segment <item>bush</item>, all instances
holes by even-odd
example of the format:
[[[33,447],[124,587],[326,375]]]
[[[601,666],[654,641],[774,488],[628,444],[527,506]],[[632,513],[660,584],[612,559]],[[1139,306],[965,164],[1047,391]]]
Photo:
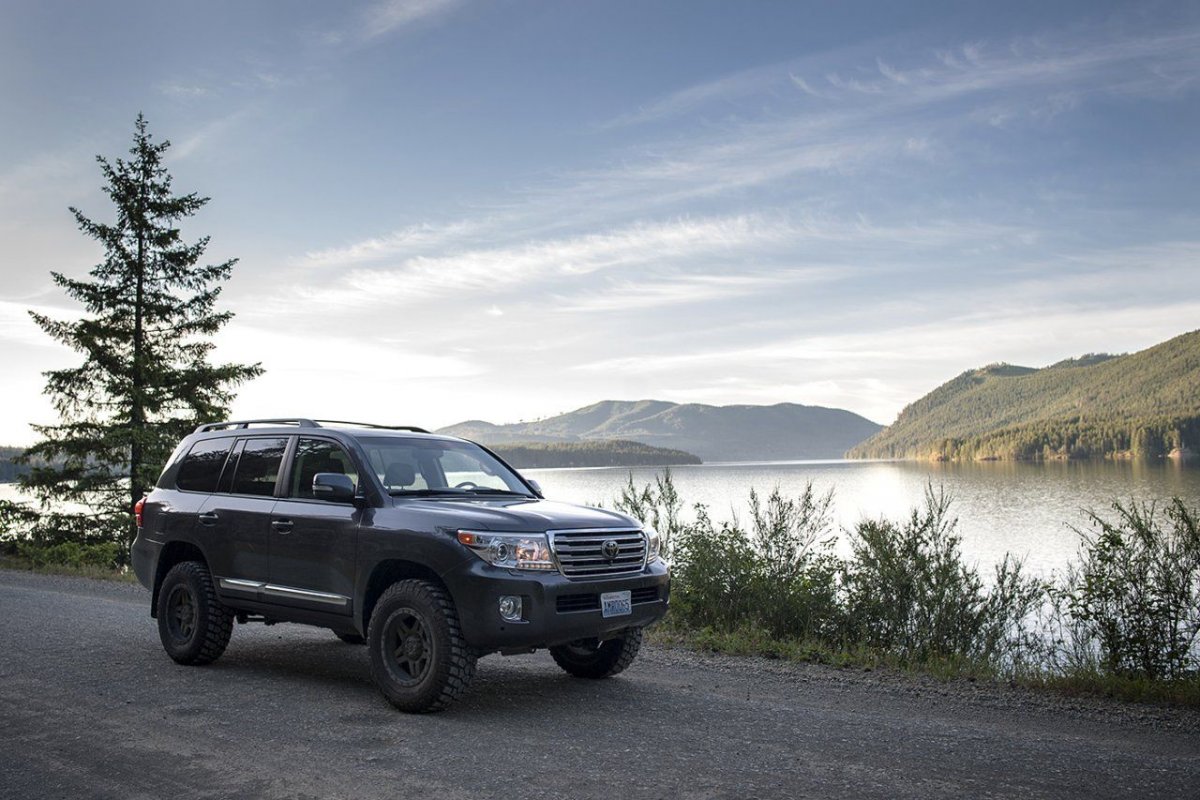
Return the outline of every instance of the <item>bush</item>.
[[[105,570],[116,569],[123,552],[121,545],[116,542],[103,542],[87,544],[68,542],[52,545],[41,545],[26,541],[16,543],[15,554],[35,568],[58,567],[67,567],[75,569],[94,568]]]
[[[1176,497],[1163,514],[1153,504],[1113,503],[1116,519],[1110,522],[1094,512],[1088,513],[1093,531],[1080,533],[1083,541],[1077,565],[1070,567],[1058,596],[1067,616],[1065,636],[1059,639],[1074,667],[1132,678],[1175,680],[1196,675],[1200,667],[1197,639],[1200,634],[1200,532],[1197,525],[1198,514]]]
[[[840,563],[833,553],[834,534],[831,515],[832,491],[818,496],[810,481],[796,499],[784,498],[777,488],[769,495],[764,507],[755,491],[750,492],[750,507],[753,526],[750,601],[755,609],[755,622],[773,635],[804,640],[830,637],[836,634],[838,616],[837,577]]]
[[[1007,559],[998,566],[992,588],[986,589],[975,568],[964,565],[947,496],[928,487],[925,502],[902,525],[885,519],[861,522],[849,532],[852,554],[848,560],[835,555],[831,492],[819,495],[810,482],[795,498],[786,498],[776,489],[764,501],[751,490],[749,532],[734,521],[715,524],[703,506],[696,506],[696,523],[680,525],[678,496],[668,473],[641,490],[630,482],[616,502],[619,508],[642,519],[666,520],[673,531],[673,619],[675,626],[702,632],[707,641],[804,643],[796,652],[873,653],[907,665],[954,661],[1012,669],[1030,662],[1040,639],[1027,625],[1046,598],[1046,586],[1023,576],[1020,563]]]
[[[906,661],[918,663],[959,658],[993,664],[1012,660],[1024,637],[1024,622],[1043,601],[1044,588],[1022,576],[1020,563],[1007,558],[997,567],[993,589],[986,591],[976,569],[963,563],[956,530],[957,520],[949,515],[950,498],[929,486],[926,490],[924,508],[914,509],[903,526],[885,519],[860,522],[850,534],[852,557],[843,567],[842,585],[847,640],[861,646],[886,651]]]

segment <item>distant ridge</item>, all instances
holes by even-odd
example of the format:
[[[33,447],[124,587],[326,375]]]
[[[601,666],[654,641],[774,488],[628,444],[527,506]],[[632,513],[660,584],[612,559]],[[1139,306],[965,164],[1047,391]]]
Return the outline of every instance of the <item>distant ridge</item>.
[[[490,446],[535,442],[563,442],[601,440],[623,440],[695,454],[705,461],[772,460],[838,458],[847,450],[880,430],[882,426],[846,410],[786,403],[769,406],[682,404],[653,400],[627,401],[606,400],[563,414],[534,422],[500,425],[475,419],[442,428],[439,432],[474,440]]]
[[[963,373],[907,406],[892,425],[847,453],[851,457],[1032,460],[1069,458],[1186,456],[1200,444],[1200,331],[1190,332],[1131,355],[1090,354],[1039,369],[998,363]]]

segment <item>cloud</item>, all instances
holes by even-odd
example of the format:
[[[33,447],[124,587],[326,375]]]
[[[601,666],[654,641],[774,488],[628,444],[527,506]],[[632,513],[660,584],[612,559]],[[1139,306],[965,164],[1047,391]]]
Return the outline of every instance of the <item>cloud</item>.
[[[214,143],[218,142],[240,123],[250,115],[250,109],[241,109],[212,120],[202,125],[193,133],[179,140],[172,140],[172,146],[167,153],[167,158],[173,160],[185,160],[205,150]]]
[[[369,7],[363,15],[360,31],[360,35],[367,40],[379,38],[416,23],[432,19],[447,13],[459,5],[461,0],[384,0]]]
[[[389,267],[354,269],[342,277],[343,290],[330,290],[327,286],[301,287],[295,291],[302,298],[318,302],[338,302],[352,305],[414,302],[436,296],[476,291],[490,294],[535,282],[572,279],[602,271],[639,265],[658,266],[677,264],[684,260],[730,256],[745,257],[746,253],[787,242],[793,227],[789,223],[745,215],[727,217],[687,218],[655,223],[640,223],[604,232],[571,237],[539,240],[511,246],[470,250],[438,256],[413,256]],[[341,261],[327,255],[318,260],[325,264],[346,265],[394,247],[366,244],[338,250]]]
[[[555,310],[559,312],[604,313],[626,311],[644,311],[651,308],[716,301],[723,302],[750,295],[754,295],[787,285],[831,280],[837,277],[847,277],[847,271],[815,268],[811,269],[779,270],[757,274],[705,274],[680,276],[664,280],[638,281],[623,280],[601,290],[582,292],[573,297],[559,297]]]
[[[399,229],[383,236],[371,238],[343,246],[307,252],[301,258],[291,259],[294,265],[309,267],[349,267],[361,264],[407,256],[415,251],[425,251],[435,248],[454,247],[483,232],[494,229],[498,223],[489,219],[459,221],[442,224],[422,223]]]

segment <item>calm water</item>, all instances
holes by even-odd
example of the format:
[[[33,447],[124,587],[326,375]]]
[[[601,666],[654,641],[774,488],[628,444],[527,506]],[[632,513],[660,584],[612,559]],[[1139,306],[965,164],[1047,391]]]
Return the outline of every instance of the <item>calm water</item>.
[[[1178,495],[1194,507],[1200,505],[1200,469],[1173,463],[1088,462],[955,464],[911,462],[823,461],[685,466],[671,468],[677,489],[686,506],[703,503],[717,522],[733,515],[748,520],[748,493],[753,487],[763,496],[777,486],[785,494],[798,494],[810,479],[819,491],[833,489],[835,518],[839,526],[850,526],[863,517],[902,517],[922,500],[926,482],[943,487],[954,499],[952,510],[958,517],[964,555],[988,571],[1007,551],[1024,558],[1029,569],[1043,574],[1064,566],[1076,554],[1079,537],[1069,526],[1085,526],[1084,508],[1107,514],[1113,498],[1162,501]],[[542,486],[547,497],[565,501],[610,506],[631,473],[637,485],[654,480],[657,469],[600,468],[527,470]]]
[[[748,493],[752,487],[764,495],[777,486],[786,494],[798,494],[811,479],[819,491],[834,490],[834,515],[839,526],[850,526],[863,517],[902,517],[921,500],[927,481],[944,487],[953,498],[965,555],[987,570],[1007,552],[1026,558],[1027,567],[1043,574],[1065,565],[1076,553],[1079,537],[1069,528],[1086,524],[1082,509],[1092,508],[1107,514],[1113,498],[1162,501],[1178,495],[1194,507],[1200,506],[1200,468],[1169,463],[1091,462],[946,464],[915,462],[820,461],[684,466],[672,468],[676,485],[688,511],[698,502],[707,505],[714,519],[748,518]],[[631,473],[637,484],[653,481],[658,469],[599,468],[526,470],[553,500],[610,506]],[[0,483],[0,499],[18,499],[14,486]]]

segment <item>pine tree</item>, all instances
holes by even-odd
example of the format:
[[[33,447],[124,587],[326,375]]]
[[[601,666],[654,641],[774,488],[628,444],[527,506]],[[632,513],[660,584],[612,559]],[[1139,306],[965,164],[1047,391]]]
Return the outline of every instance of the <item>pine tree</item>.
[[[258,364],[210,364],[211,338],[233,315],[215,310],[222,283],[228,280],[237,259],[214,265],[199,265],[210,238],[188,244],[182,238],[176,223],[193,215],[210,200],[197,194],[175,195],[163,159],[170,141],[153,142],[143,115],[138,114],[130,160],[97,158],[117,215],[113,224],[98,222],[71,208],[80,231],[104,246],[104,260],[90,271],[91,280],[77,280],[52,271],[53,281],[86,310],[79,320],[56,320],[30,311],[35,322],[52,338],[85,356],[81,366],[46,372],[46,389],[61,422],[55,425],[32,426],[43,439],[25,453],[24,460],[35,466],[20,484],[54,512],[29,516],[33,538],[43,541],[126,539],[135,532],[130,507],[151,487],[175,443],[200,422],[224,418],[235,387],[263,372]]]

